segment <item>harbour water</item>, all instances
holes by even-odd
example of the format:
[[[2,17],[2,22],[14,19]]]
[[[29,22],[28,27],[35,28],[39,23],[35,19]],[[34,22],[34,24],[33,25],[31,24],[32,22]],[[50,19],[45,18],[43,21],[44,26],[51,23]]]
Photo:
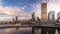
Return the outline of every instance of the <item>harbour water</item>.
[[[32,28],[27,29],[29,28],[18,28],[20,29],[13,28],[9,28],[7,29],[0,29],[0,34],[32,34],[31,29]]]
[[[6,29],[0,29],[0,34],[32,34],[32,31],[31,30],[33,29],[29,28],[18,28],[20,29],[12,28],[8,28]],[[35,33],[37,34],[41,34],[41,29],[37,29]],[[60,32],[60,31],[58,31],[56,30],[55,34],[60,34],[60,33],[57,32]],[[48,34],[48,33],[47,32],[47,34]]]

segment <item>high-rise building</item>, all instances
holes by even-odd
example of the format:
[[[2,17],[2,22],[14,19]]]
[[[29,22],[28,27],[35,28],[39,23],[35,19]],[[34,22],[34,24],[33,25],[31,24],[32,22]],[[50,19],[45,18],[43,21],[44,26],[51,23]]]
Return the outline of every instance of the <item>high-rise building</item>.
[[[60,18],[60,12],[58,12],[57,15],[57,19]]]
[[[50,11],[48,14],[48,20],[55,20],[55,11]]]
[[[47,11],[47,3],[42,3],[41,6],[41,20],[43,21],[47,21],[48,20]]]
[[[15,16],[16,21],[18,21],[18,16]]]
[[[15,18],[12,18],[12,21],[15,21]]]
[[[33,12],[32,15],[32,20],[35,20],[35,12]]]

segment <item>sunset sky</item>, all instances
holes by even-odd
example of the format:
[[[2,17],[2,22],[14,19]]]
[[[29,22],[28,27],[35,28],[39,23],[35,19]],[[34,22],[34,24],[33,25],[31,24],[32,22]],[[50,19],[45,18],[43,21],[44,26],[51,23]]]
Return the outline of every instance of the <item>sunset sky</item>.
[[[55,11],[55,16],[57,19],[56,15],[57,16],[56,14],[60,11],[60,0],[0,0],[0,19],[7,19],[7,20],[11,18],[12,18],[12,17],[17,15],[18,16],[23,16],[21,17],[27,16],[31,16],[32,12],[36,12],[36,16],[39,16],[40,18],[41,14],[41,3],[46,2],[47,4],[47,9],[48,13],[50,11]],[[27,17],[26,19],[28,19]]]

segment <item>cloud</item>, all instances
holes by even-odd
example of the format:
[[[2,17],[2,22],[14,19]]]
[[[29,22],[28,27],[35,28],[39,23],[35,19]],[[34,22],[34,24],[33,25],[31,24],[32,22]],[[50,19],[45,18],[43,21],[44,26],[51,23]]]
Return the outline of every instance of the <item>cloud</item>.
[[[4,7],[0,6],[0,15],[4,15],[15,16],[30,16],[30,14],[28,14],[21,9],[16,7],[12,8],[13,7]]]
[[[48,8],[47,6],[48,10],[46,11],[50,12],[51,11],[55,11],[55,19],[57,19],[57,13],[60,12],[60,0],[50,0],[46,3],[48,3]]]

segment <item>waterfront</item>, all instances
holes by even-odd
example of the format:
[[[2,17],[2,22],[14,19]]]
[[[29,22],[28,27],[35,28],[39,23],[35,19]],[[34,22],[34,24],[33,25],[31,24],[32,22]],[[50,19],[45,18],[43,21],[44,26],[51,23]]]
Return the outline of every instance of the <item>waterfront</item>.
[[[32,34],[32,31],[31,30],[33,29],[29,28],[18,28],[20,29],[13,28],[9,28],[7,29],[0,29],[0,34]],[[37,34],[41,34],[41,29],[37,29],[35,33]],[[56,30],[55,34],[58,34],[58,31]],[[47,34],[48,34],[48,33],[47,32]],[[59,32],[59,34],[60,34],[60,33]]]

